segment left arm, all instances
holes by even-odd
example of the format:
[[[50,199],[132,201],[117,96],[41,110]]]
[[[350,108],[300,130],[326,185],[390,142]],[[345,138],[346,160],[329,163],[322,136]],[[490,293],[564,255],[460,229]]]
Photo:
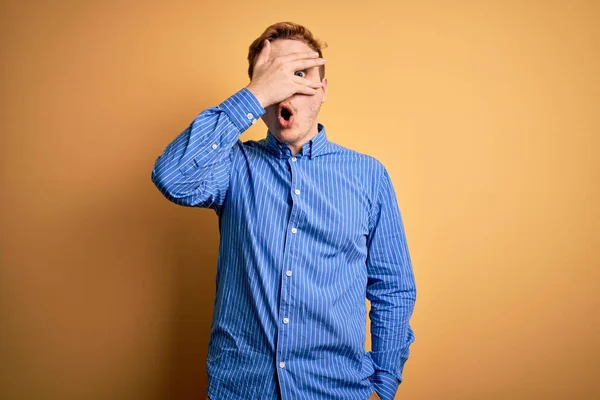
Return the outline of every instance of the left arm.
[[[376,392],[382,400],[392,400],[401,382],[404,365],[409,356],[409,347],[415,339],[414,333],[409,324],[416,298],[416,286],[402,220],[394,189],[387,170],[384,166],[380,179],[378,192],[373,203],[370,221],[370,231],[368,239],[367,271],[368,275],[366,298],[372,303],[370,312],[372,345],[371,355],[374,362],[375,372],[372,379]]]

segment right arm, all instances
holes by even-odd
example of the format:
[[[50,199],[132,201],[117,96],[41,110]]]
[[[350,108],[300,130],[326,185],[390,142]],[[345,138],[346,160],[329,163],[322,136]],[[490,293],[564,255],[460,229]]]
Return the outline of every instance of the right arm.
[[[318,57],[318,52],[293,53],[270,59],[270,41],[265,39],[264,46],[257,58],[253,75],[250,84],[237,92],[218,106],[206,109],[197,116],[192,123],[171,142],[157,159],[152,172],[151,179],[164,196],[171,201],[179,205],[212,208],[219,214],[228,190],[230,174],[234,158],[242,145],[238,137],[266,112],[265,108],[298,93],[313,96],[323,84],[295,76],[294,71],[310,68],[314,68],[324,64],[325,60]]]
[[[164,150],[156,160],[151,176],[152,181],[167,199],[179,205],[212,208],[217,212],[223,204],[229,185],[229,179],[234,157],[242,143],[238,137],[265,113],[265,109],[250,90],[243,88],[215,107],[208,108],[200,113],[185,130],[180,133]]]

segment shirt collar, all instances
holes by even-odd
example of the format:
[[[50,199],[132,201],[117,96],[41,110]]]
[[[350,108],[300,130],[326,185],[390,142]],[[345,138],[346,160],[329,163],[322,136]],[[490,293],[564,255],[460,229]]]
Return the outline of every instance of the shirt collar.
[[[325,153],[330,143],[327,137],[325,127],[320,123],[318,123],[318,133],[311,139],[303,145],[299,153],[310,158],[311,159],[320,154]],[[287,145],[276,138],[270,130],[267,131],[266,144],[267,148],[276,156],[280,158],[289,158],[292,154],[291,150]]]

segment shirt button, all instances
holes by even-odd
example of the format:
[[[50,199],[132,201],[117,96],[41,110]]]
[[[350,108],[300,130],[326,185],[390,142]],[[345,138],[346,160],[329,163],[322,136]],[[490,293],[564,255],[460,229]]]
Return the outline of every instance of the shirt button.
[[[295,234],[296,232],[297,234],[297,228],[293,228],[292,227],[291,232]]]
[[[215,149],[219,146],[216,144],[212,144],[211,148],[212,147],[214,149]]]
[[[287,270],[286,273],[286,274],[289,278],[292,274],[292,271],[291,270]]]
[[[295,156],[291,158],[291,159],[294,163],[297,159]]]
[[[284,368],[285,366],[285,362],[280,362],[279,365],[280,368]]]
[[[286,324],[290,321],[289,320],[288,318],[283,318],[283,323]]]
[[[298,195],[300,194],[300,190],[299,189],[295,189],[295,194]]]
[[[253,114],[252,113],[248,113],[247,116],[247,117],[249,120],[253,119]]]

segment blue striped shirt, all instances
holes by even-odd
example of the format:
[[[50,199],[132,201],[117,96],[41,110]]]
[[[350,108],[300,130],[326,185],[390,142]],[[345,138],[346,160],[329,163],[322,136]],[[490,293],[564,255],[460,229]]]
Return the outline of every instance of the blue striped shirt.
[[[415,336],[409,324],[416,297],[416,287],[402,221],[394,189],[386,168],[374,157],[351,150],[328,140],[324,126],[318,123],[318,133],[295,155],[267,129],[266,139],[242,141],[238,137],[266,112],[252,93],[244,87],[217,106],[204,110],[168,145],[157,159],[151,175],[152,181],[167,199],[182,206],[212,208],[218,216],[220,240],[216,277],[216,291],[207,358],[208,394],[211,400],[252,399],[367,399],[374,390],[384,400],[392,400],[402,379],[402,372]],[[366,351],[366,297],[370,302],[372,351]]]

